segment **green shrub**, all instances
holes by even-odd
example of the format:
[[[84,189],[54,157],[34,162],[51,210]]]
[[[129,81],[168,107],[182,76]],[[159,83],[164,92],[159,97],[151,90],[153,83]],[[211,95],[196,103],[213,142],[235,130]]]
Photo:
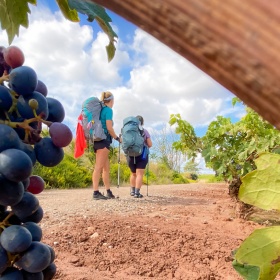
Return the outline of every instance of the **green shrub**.
[[[127,164],[125,163],[120,163],[120,167],[118,163],[112,163],[114,164],[110,164],[110,181],[112,185],[117,185],[118,183],[118,171],[119,173],[120,184],[123,183],[127,183],[129,182],[130,174],[130,170]],[[119,172],[118,170],[119,168]]]
[[[56,166],[52,167],[45,167],[38,163],[36,163],[33,170],[33,174],[40,176],[43,178],[46,184],[46,188],[58,188],[62,189],[69,188],[86,188],[92,184],[92,171],[85,167],[80,165],[78,160],[74,159],[72,156],[65,154],[64,158],[61,163]]]
[[[183,184],[188,183],[188,180],[182,176],[183,175],[177,172],[173,172],[172,177],[172,182],[175,184]]]
[[[194,173],[191,173],[190,176],[192,180],[197,180],[198,179],[198,175]]]

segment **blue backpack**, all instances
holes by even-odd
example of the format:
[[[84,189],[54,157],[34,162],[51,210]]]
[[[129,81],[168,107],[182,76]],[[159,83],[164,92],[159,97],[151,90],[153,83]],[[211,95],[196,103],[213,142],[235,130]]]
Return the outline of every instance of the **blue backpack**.
[[[83,117],[82,122],[85,138],[93,143],[95,141],[100,141],[107,138],[107,136],[105,133],[100,120],[100,114],[103,107],[103,103],[97,98],[99,97],[90,97],[83,102],[82,107],[82,115]]]
[[[131,116],[132,117],[128,117],[123,120],[123,126],[121,130],[122,137],[122,141],[121,145],[124,152],[127,156],[134,157],[141,155],[143,151],[144,145],[144,130],[139,129],[140,122],[138,118]]]

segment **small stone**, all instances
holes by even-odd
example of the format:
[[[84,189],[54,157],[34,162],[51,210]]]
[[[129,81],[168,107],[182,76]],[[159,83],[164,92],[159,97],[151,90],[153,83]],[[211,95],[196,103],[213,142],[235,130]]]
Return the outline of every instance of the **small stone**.
[[[91,238],[96,238],[100,235],[96,232],[89,237]]]

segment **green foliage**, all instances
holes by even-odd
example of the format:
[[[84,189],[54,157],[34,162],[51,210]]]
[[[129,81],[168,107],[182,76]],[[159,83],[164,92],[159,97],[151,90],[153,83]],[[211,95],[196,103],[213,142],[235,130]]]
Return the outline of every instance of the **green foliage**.
[[[196,162],[191,160],[189,161],[185,164],[184,169],[185,172],[194,173],[196,174],[199,173],[200,169],[198,166],[200,165]]]
[[[72,8],[69,7],[68,0],[56,0],[57,3],[64,17],[69,20],[75,22],[79,22],[79,17],[77,11]]]
[[[241,179],[242,183],[239,190],[239,199],[245,203],[253,205],[265,210],[270,210],[275,209],[279,211],[280,209],[280,196],[279,192],[280,184],[280,167],[279,169],[280,156],[279,154],[263,153],[256,161],[257,169],[249,173]]]
[[[37,162],[34,167],[33,173],[42,177],[46,183],[46,188],[57,188],[62,189],[67,188],[84,188],[89,186],[92,184],[91,173],[85,166],[81,166],[80,160],[75,160],[72,156],[65,154],[64,159],[58,165],[51,168],[43,166]]]
[[[104,32],[106,33],[109,39],[109,45],[106,46],[106,48],[108,60],[110,62],[113,58],[114,57],[116,48],[115,48],[114,44],[116,40],[114,39],[118,37],[117,35],[113,30],[110,24],[110,22],[112,22],[111,18],[110,18],[103,7],[96,4],[92,2],[76,0],[68,0],[69,6],[70,8],[75,10],[82,14],[84,14],[88,16],[88,21],[91,22],[95,20],[96,20],[99,25],[103,31]]]
[[[278,226],[269,227],[255,230],[250,236],[245,239],[235,254],[235,261],[232,266],[239,272],[239,268],[245,265],[244,269],[248,267],[246,271],[247,275],[246,275],[245,279],[268,280],[276,279],[275,278],[280,270],[279,254],[280,242],[280,227]],[[259,269],[252,269],[252,267],[256,267]],[[259,270],[259,274],[255,273]]]
[[[149,169],[151,168],[146,168],[143,179],[143,184],[148,184],[146,183],[150,184],[148,185],[156,183],[156,177],[152,170]]]
[[[61,11],[65,18],[71,21],[76,22],[80,21],[78,14],[79,13],[83,14],[88,16],[88,21],[91,22],[95,20],[103,31],[107,35],[109,39],[109,43],[106,47],[106,50],[109,63],[114,57],[116,49],[114,44],[118,36],[113,30],[110,24],[112,21],[108,15],[103,7],[99,5],[92,2],[87,1],[73,0],[56,0],[57,3]],[[27,29],[29,25],[28,14],[31,13],[28,5],[29,3],[34,5],[38,4],[36,0],[0,0],[0,18],[1,28],[7,32],[9,44],[11,44],[15,36],[15,35],[19,36],[19,29],[21,25]]]
[[[181,119],[179,114],[170,116],[170,125],[176,125],[176,132],[180,134],[180,141],[174,142],[174,147],[183,151],[190,159],[195,158],[200,152],[204,158],[207,167],[213,169],[218,175],[222,175],[228,182],[245,175],[256,168],[255,160],[261,152],[270,152],[276,150],[280,145],[280,132],[267,122],[262,119],[258,114],[247,107],[247,113],[240,121],[233,124],[229,118],[218,116],[215,121],[211,122],[205,135],[200,138],[195,135],[194,130],[189,123]]]
[[[111,184],[116,185],[118,184],[118,171],[119,173],[120,185],[125,182],[128,182],[129,180],[130,174],[130,170],[127,164],[123,163],[120,164],[120,165],[117,163],[111,163],[110,166],[110,180]]]
[[[1,28],[7,32],[9,44],[11,44],[15,36],[15,35],[19,36],[19,30],[20,26],[22,26],[26,28],[28,28],[29,24],[28,19],[28,13],[30,13],[30,9],[29,8],[28,3],[35,5],[36,5],[36,0],[0,0],[0,18]]]
[[[169,167],[162,163],[156,163],[153,162],[149,163],[149,172],[154,174],[155,178],[154,184],[172,184],[172,176],[173,172]]]
[[[182,174],[181,174],[177,172],[173,172],[172,177],[172,182],[175,184],[183,184],[188,183],[188,180],[183,177]]]
[[[198,175],[194,173],[191,173],[190,175],[192,180],[197,180],[198,179]]]
[[[187,121],[182,120],[180,114],[171,114],[170,118],[169,123],[171,126],[177,124],[175,132],[180,135],[180,141],[177,141],[173,143],[174,148],[182,151],[186,154],[189,159],[194,159],[198,153],[202,151],[202,143],[200,138],[196,136],[194,129]]]
[[[280,269],[279,253],[280,247],[280,227],[278,226],[269,227],[255,230],[250,236],[246,238],[240,246],[235,252],[233,266],[239,274],[248,280],[254,279],[259,280],[270,280],[275,279]],[[259,207],[266,210],[270,210],[275,209],[280,210],[280,200],[279,189],[280,175],[279,168],[280,154],[262,153],[256,161],[257,169],[249,173],[245,176],[241,178],[242,183],[239,192],[239,199],[246,203]]]

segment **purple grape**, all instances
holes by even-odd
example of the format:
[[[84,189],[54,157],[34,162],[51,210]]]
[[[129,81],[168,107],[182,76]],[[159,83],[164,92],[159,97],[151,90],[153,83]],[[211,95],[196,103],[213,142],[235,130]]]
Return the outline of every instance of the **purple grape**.
[[[40,93],[44,96],[46,97],[48,92],[47,86],[40,80],[38,80],[37,87],[36,86],[35,91],[39,92]]]
[[[29,156],[24,152],[20,150],[16,149],[9,149],[2,151],[0,154],[0,173],[1,173],[8,179],[15,182],[19,182],[26,179],[31,175],[33,166],[32,162]]]
[[[23,253],[21,258],[16,262],[16,265],[27,271],[27,272],[34,273],[40,272],[47,268],[50,264],[51,256],[50,250],[48,248],[45,244],[41,242],[33,241],[27,250]]]
[[[8,88],[4,86],[0,85],[0,109],[5,111],[9,111],[9,110],[13,103],[12,97]]]
[[[12,89],[13,90],[18,94],[23,96],[27,96],[31,94],[35,90],[38,81],[36,72],[30,67],[26,66],[22,66],[12,69],[12,70],[9,75],[9,84]]]
[[[23,276],[20,270],[14,267],[8,267],[1,275],[0,280],[24,280]]]
[[[19,203],[23,196],[24,192],[24,187],[22,183],[23,182],[15,182],[11,181],[6,178],[1,174],[0,175],[0,204],[6,206],[11,206],[16,204]]]
[[[56,145],[58,147],[64,147],[68,146],[71,142],[73,137],[72,133],[69,127],[62,123],[56,122],[55,122],[51,124],[49,131],[51,138],[55,146]]]
[[[37,161],[42,165],[48,167],[52,167],[58,165],[62,160],[64,156],[64,152],[62,148],[55,146],[53,142],[50,137],[46,137],[42,139],[41,138],[40,142],[36,143],[34,147],[35,152]]]
[[[57,268],[55,264],[53,263],[51,263],[47,268],[43,270],[44,280],[49,280],[53,279],[54,275],[55,276]]]
[[[51,122],[61,122],[64,120],[65,114],[64,108],[60,101],[57,100],[57,99],[49,97],[46,97],[48,103],[48,107],[49,113],[47,120]]]
[[[44,190],[45,186],[45,182],[40,176],[36,175],[29,176],[30,182],[27,188],[27,191],[32,193],[34,194],[38,194],[42,192]]]
[[[23,65],[25,58],[23,53],[21,49],[16,46],[9,46],[8,48],[4,49],[3,53],[4,59],[9,66],[13,68],[15,68]]]
[[[7,149],[14,148],[19,148],[20,144],[20,139],[14,129],[9,126],[4,124],[0,124],[0,152],[1,152]]]
[[[11,206],[12,210],[14,213],[16,215],[21,219],[25,218],[29,216],[35,212],[39,207],[39,202],[38,198],[34,195],[28,192],[24,192],[23,196],[19,203],[15,204],[16,205]]]
[[[12,253],[20,253],[26,250],[31,244],[32,240],[32,236],[29,230],[26,228],[20,225],[12,225],[6,228],[5,228],[0,237],[1,244],[6,251]]]
[[[42,220],[44,213],[43,208],[39,205],[38,209],[33,213],[30,215],[26,217],[21,218],[21,221],[25,223],[26,222],[31,222],[38,223]]]
[[[35,91],[26,96],[21,96],[18,98],[17,107],[18,111],[22,118],[29,119],[34,117],[34,114],[32,109],[29,105],[29,101],[34,98],[38,103],[38,108],[35,110],[37,115],[40,115],[42,119],[47,119],[48,115],[49,115],[48,104],[46,99],[43,95],[38,92]]]
[[[23,223],[22,226],[29,230],[30,234],[31,232],[32,237],[32,241],[41,241],[42,237],[42,230],[38,224],[33,222],[25,222],[27,223]]]
[[[8,266],[8,256],[7,252],[1,245],[0,243],[0,275]]]
[[[8,74],[11,70],[11,67],[7,64],[4,58],[4,54],[3,53],[6,48],[2,46],[0,46],[0,76],[2,76],[5,70]]]

